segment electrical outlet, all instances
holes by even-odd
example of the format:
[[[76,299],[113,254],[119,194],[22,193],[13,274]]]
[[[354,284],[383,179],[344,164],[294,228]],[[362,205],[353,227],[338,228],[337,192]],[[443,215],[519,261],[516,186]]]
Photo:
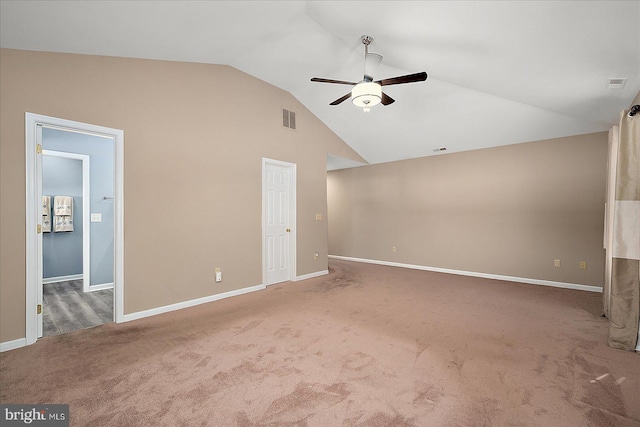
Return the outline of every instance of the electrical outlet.
[[[215,281],[217,282],[221,282],[222,280],[222,275],[221,270],[220,268],[216,268],[215,271]]]
[[[561,266],[560,259],[555,259],[554,262],[554,267],[558,268],[559,267]]]
[[[396,246],[392,246],[392,247],[391,249],[394,254],[395,252],[396,254],[397,250]]]
[[[582,270],[586,270],[587,268],[587,262],[585,261],[580,261],[579,264],[579,268]]]
[[[319,254],[318,252],[314,252],[314,260],[317,260],[319,258]]]

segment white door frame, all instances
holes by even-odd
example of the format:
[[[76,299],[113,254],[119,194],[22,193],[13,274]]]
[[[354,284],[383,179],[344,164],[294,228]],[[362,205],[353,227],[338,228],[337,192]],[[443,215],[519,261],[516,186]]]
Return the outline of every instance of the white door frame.
[[[267,241],[266,237],[267,227],[267,212],[266,169],[267,165],[273,165],[290,169],[289,170],[289,216],[291,223],[291,229],[289,241],[289,262],[288,281],[294,281],[296,277],[296,262],[297,258],[296,251],[297,232],[296,209],[296,164],[267,158],[262,158],[262,272],[263,284],[267,286]]]
[[[83,281],[83,292],[88,292],[90,283],[90,187],[90,156],[85,154],[81,154],[43,149],[41,154],[49,156],[78,160],[82,162],[82,193],[83,197],[82,210],[82,225],[83,239],[82,243],[83,251],[83,269],[82,273]],[[40,295],[38,304],[42,304],[42,299]],[[39,335],[41,336],[40,330]]]
[[[26,273],[25,290],[26,310],[25,315],[26,325],[25,336],[27,345],[35,343],[38,337],[39,327],[41,328],[42,316],[37,314],[38,296],[38,289],[42,287],[42,234],[37,231],[42,222],[41,208],[42,204],[42,195],[41,156],[36,152],[42,150],[38,145],[42,135],[42,128],[47,127],[108,138],[114,140],[114,321],[119,323],[124,321],[124,208],[123,204],[124,198],[123,172],[124,160],[124,132],[121,130],[63,119],[30,113],[26,112],[25,117],[26,198]]]

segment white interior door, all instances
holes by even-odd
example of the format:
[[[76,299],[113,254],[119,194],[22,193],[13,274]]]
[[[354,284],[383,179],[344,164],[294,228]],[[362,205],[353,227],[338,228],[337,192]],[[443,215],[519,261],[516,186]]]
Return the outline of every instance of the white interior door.
[[[43,336],[43,284],[43,260],[42,256],[43,252],[42,217],[43,208],[42,201],[42,179],[37,179],[35,183],[35,195],[37,203],[37,234],[36,251],[37,255],[36,286],[37,317],[36,324],[37,332],[36,337],[39,338]],[[37,126],[35,134],[36,140],[36,149],[35,164],[37,177],[42,177],[42,156],[43,152],[42,145],[43,141],[42,136],[42,126]]]
[[[282,162],[269,161],[264,163],[263,172],[263,222],[264,226],[263,247],[265,284],[269,285],[293,279],[292,274],[295,257],[294,253],[295,241],[293,226],[295,222],[295,165]]]

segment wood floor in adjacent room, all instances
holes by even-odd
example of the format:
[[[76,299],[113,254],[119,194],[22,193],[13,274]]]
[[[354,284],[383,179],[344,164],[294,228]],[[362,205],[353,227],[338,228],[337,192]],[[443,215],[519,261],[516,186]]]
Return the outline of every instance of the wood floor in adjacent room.
[[[398,268],[332,260],[328,276],[272,286],[264,290],[122,324],[114,323],[39,340],[36,344],[0,354],[0,403],[69,403],[72,426],[557,426],[640,426],[640,355],[607,347],[608,322],[601,316],[602,294]]]
[[[83,292],[83,280],[73,280],[53,283],[43,285],[43,336],[49,336],[67,333],[77,330],[96,326],[113,321],[113,289],[107,289],[88,292]]]

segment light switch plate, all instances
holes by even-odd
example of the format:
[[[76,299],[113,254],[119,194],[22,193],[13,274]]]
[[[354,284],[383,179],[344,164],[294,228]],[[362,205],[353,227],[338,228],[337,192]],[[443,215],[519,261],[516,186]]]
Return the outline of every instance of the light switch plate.
[[[100,213],[91,213],[90,217],[90,221],[93,222],[102,222],[102,214]]]

